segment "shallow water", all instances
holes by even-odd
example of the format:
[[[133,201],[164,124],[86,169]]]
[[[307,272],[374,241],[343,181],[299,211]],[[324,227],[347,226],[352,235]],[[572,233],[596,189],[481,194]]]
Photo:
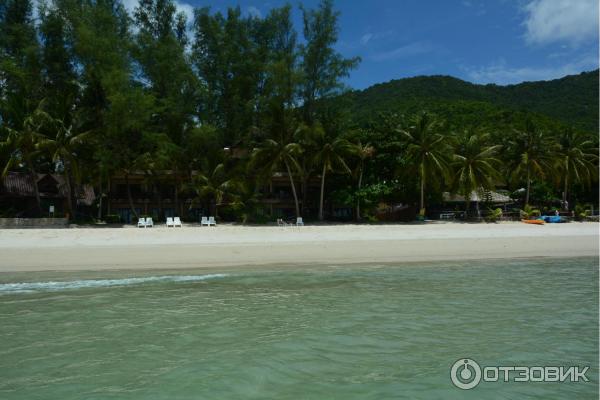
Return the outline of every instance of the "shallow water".
[[[330,266],[233,269],[215,272],[205,270],[87,273],[0,274],[0,399],[345,399],[508,399],[598,399],[598,260],[594,258],[566,259],[508,260],[374,266]],[[450,381],[450,367],[458,358],[470,357],[483,365],[536,365],[590,366],[587,383],[483,383],[468,392],[455,388]]]

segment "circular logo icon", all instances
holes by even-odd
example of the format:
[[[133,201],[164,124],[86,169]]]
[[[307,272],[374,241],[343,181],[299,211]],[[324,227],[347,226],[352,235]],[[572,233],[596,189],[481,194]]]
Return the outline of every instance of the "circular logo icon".
[[[481,369],[478,363],[471,359],[466,358],[464,359],[460,359],[455,362],[451,368],[450,375],[453,384],[458,388],[465,390],[471,389],[477,386],[481,379]]]

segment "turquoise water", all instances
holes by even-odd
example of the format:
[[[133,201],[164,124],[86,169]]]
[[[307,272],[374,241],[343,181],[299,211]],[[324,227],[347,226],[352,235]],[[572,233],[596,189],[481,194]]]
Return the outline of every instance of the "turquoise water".
[[[215,272],[204,270],[92,273],[0,274],[0,399],[399,399],[598,399],[598,260],[594,258],[456,262],[376,266],[329,266],[235,269]],[[455,388],[450,381],[450,367],[458,358],[470,357],[483,365],[570,365],[590,366],[585,383],[483,383],[468,392]]]

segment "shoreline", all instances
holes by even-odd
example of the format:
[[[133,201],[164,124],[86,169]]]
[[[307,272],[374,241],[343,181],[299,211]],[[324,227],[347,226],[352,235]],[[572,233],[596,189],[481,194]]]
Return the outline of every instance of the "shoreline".
[[[321,225],[287,228],[227,225],[214,227],[154,228],[142,229],[132,228],[16,229],[0,230],[0,272],[136,270],[202,268],[274,265],[390,263],[513,258],[598,256],[599,225],[595,223],[550,224],[539,226],[508,222],[496,224],[466,224],[452,223],[389,225]]]

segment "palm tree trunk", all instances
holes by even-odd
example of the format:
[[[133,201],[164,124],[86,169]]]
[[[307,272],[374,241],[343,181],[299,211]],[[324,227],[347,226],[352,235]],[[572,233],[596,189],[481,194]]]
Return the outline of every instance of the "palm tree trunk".
[[[175,212],[175,216],[179,216],[180,215],[179,204],[179,198],[178,194],[179,184],[179,175],[177,167],[174,169],[175,173],[175,185],[174,200]]]
[[[64,169],[65,175],[65,180],[67,188],[67,205],[69,213],[69,216],[72,217],[73,215],[73,209],[72,192],[73,194],[70,176],[70,170],[68,166],[68,162],[65,162],[65,171]]]
[[[110,174],[108,175],[107,184],[107,215],[110,215],[111,213],[111,185]]]
[[[320,200],[319,209],[319,220],[323,222],[324,216],[323,214],[324,196],[325,177],[326,173],[326,167],[324,164],[323,168],[321,180]]]
[[[299,206],[297,195],[294,183],[293,178],[289,164],[286,159],[285,164],[290,181],[290,182],[295,203],[296,215],[297,218],[301,216]]]
[[[528,205],[529,203],[530,191],[530,170],[528,166],[527,171],[527,181],[526,190],[525,205]]]
[[[361,160],[360,172],[359,175],[357,190],[357,192],[360,192],[362,186],[363,172],[363,164]],[[356,198],[356,220],[358,223],[361,219],[360,206],[360,198]]]
[[[27,164],[28,162],[31,177],[35,195],[38,214],[40,216],[42,215],[41,200],[37,183],[37,174],[34,167],[32,163],[28,160]]]
[[[425,178],[424,174],[423,167],[421,167],[421,171],[420,194],[420,208],[419,212],[420,214],[423,213],[424,215],[424,194]]]
[[[132,212],[136,218],[140,218],[136,211],[134,207],[131,191],[131,189],[129,179],[129,175],[127,172],[125,175],[127,192],[128,200],[130,208]]]
[[[100,220],[102,219],[102,202],[103,198],[102,187],[102,175],[100,175],[99,180],[99,203],[98,208],[97,219]]]
[[[568,210],[568,205],[567,201],[568,193],[568,179],[569,173],[568,166],[568,162],[566,162],[565,169],[565,178],[563,196],[563,207],[567,212]]]

